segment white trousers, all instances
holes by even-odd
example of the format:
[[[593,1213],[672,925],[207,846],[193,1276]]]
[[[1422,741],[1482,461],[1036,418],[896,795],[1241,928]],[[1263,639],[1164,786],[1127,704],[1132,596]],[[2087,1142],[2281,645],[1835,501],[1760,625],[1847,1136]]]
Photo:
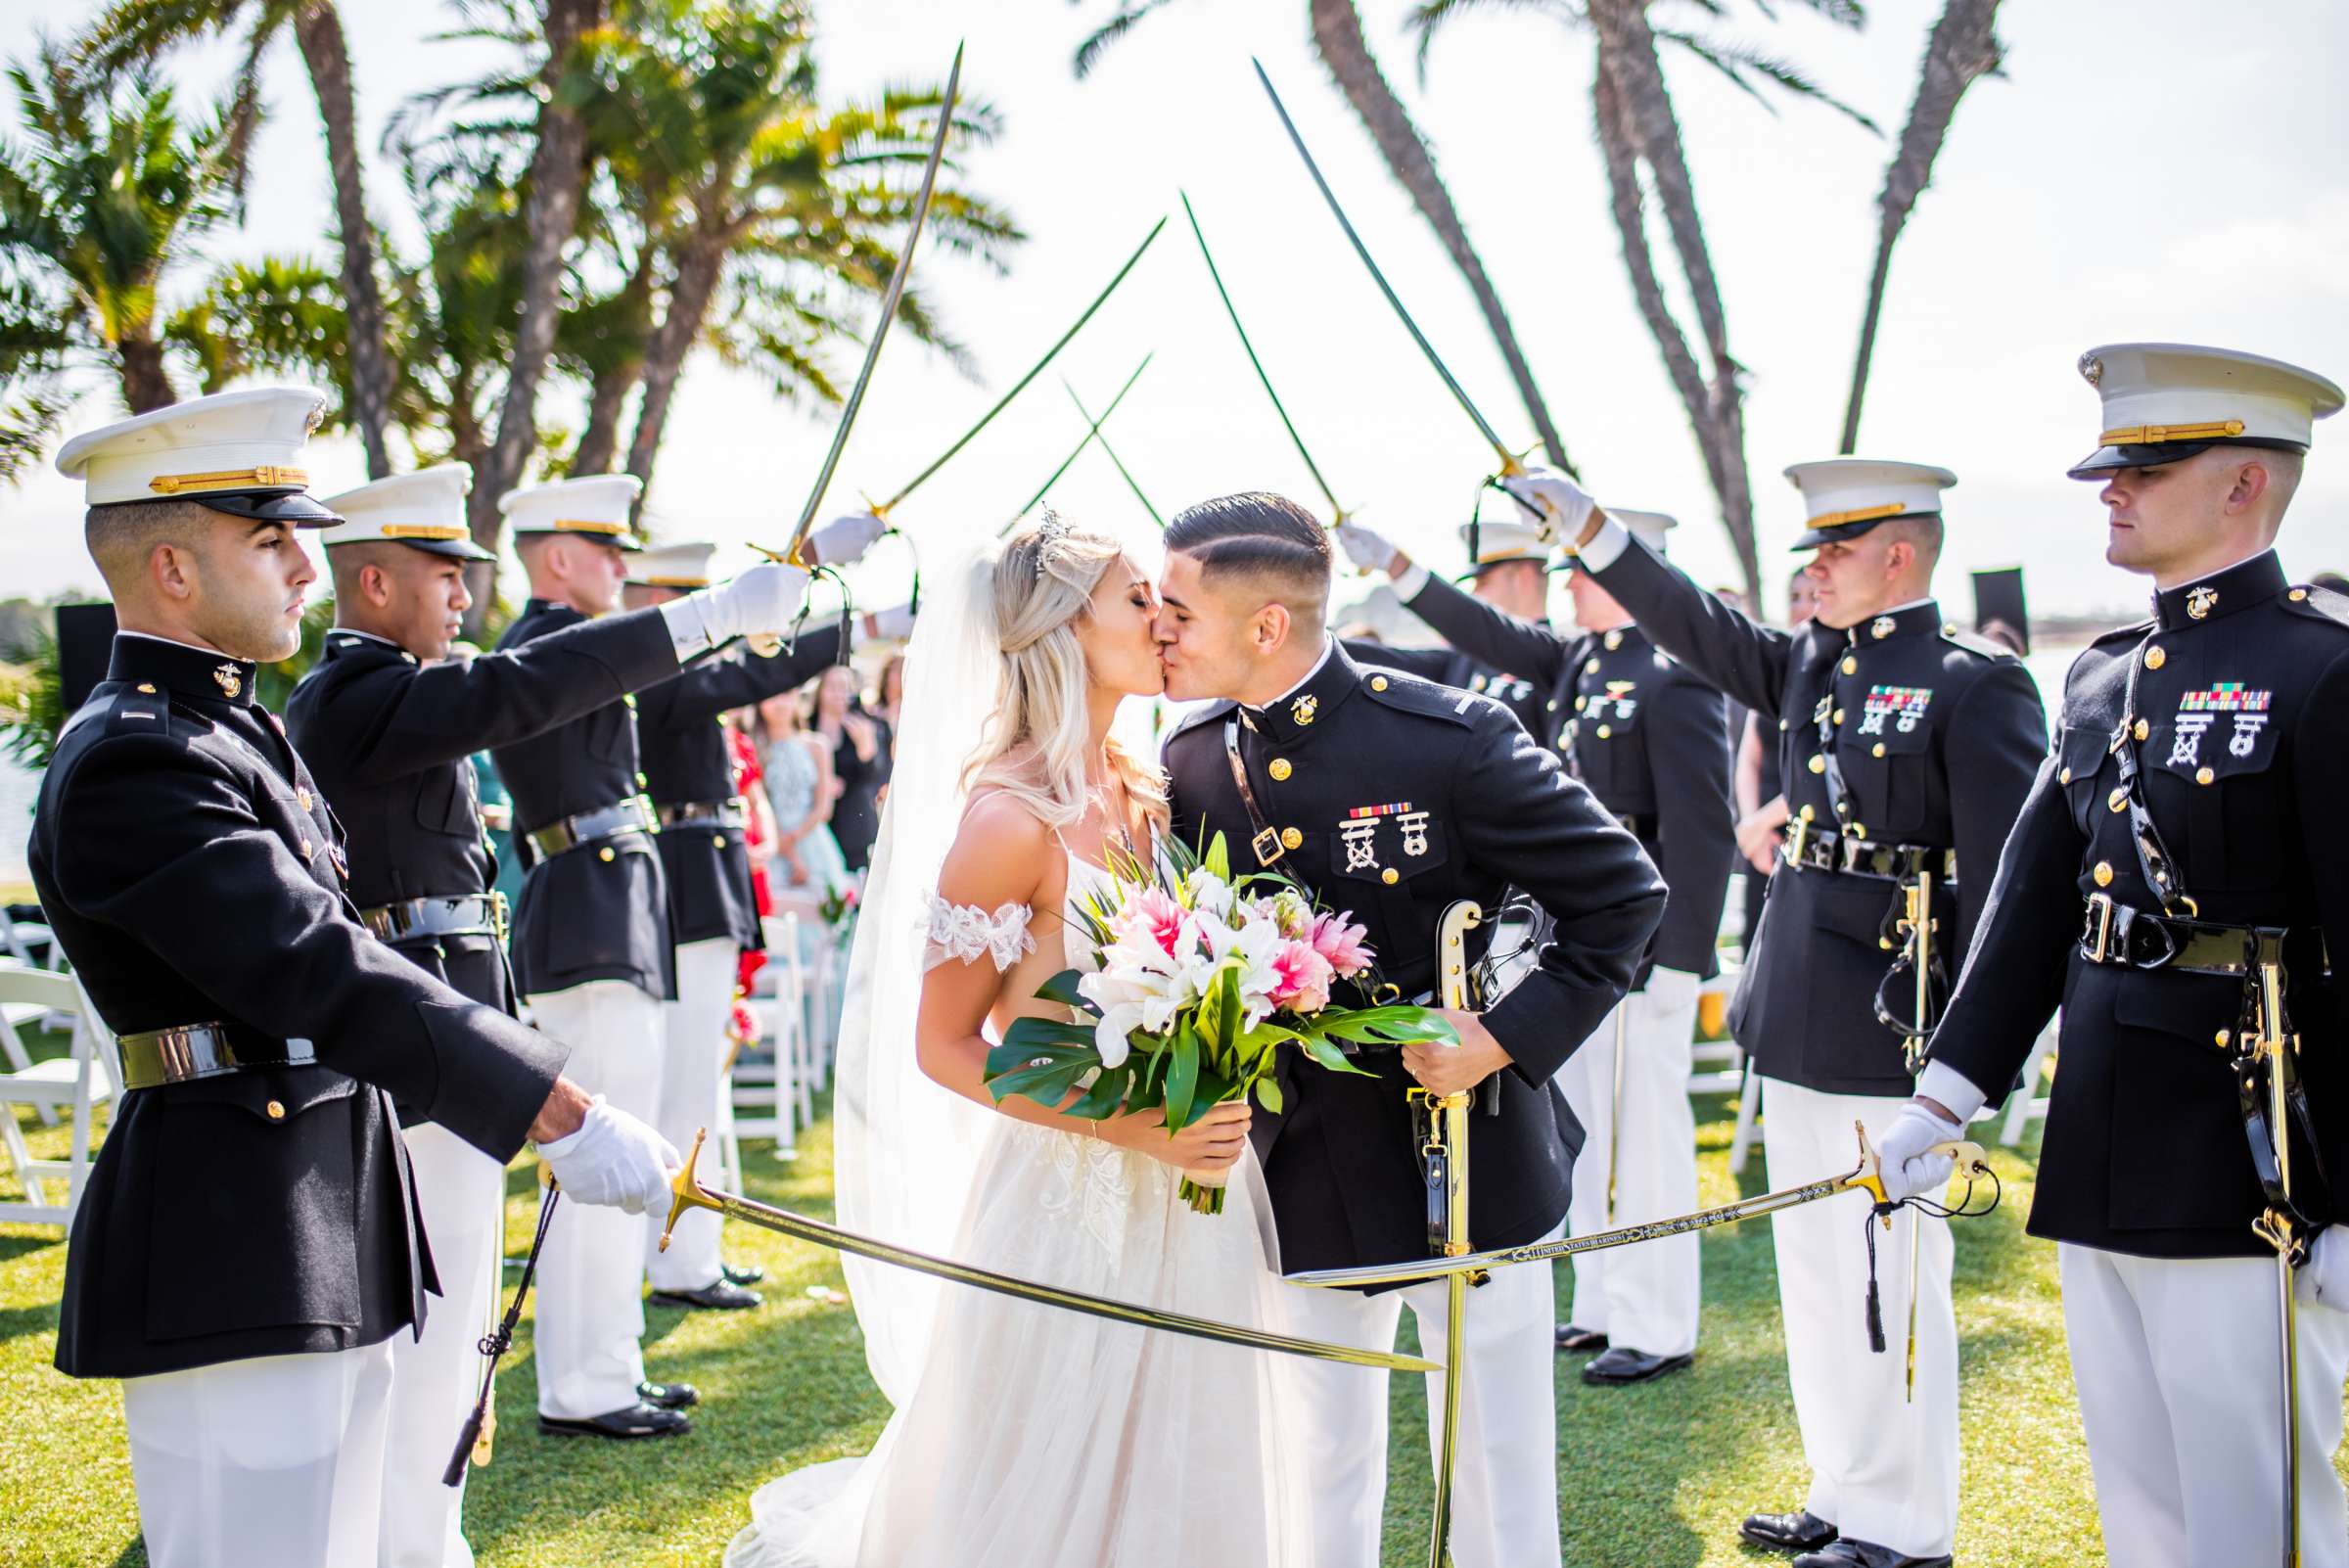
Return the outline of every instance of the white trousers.
[[[2231,1568],[2277,1563],[2281,1557],[2283,1463],[2276,1265],[2264,1259],[2153,1260],[2062,1243],[2058,1250],[2067,1334],[2108,1560],[2132,1568]],[[2339,1568],[2349,1561],[2349,1513],[2332,1458],[2343,1435],[2343,1383],[2349,1372],[2349,1314],[2302,1305],[2297,1321],[2302,1561],[2310,1568]]]
[[[550,1224],[536,1274],[534,1332],[540,1413],[553,1418],[583,1419],[636,1404],[636,1386],[642,1379],[644,1220],[619,1210],[562,1203]],[[573,1048],[565,1075],[621,1109],[649,1122],[655,1119],[666,1038],[662,1002],[625,981],[598,981],[526,999],[537,1027]]]
[[[404,1130],[425,1227],[442,1292],[430,1306],[421,1341],[404,1332],[392,1339],[394,1376],[384,1498],[381,1568],[471,1568],[474,1559],[460,1526],[463,1490],[442,1485],[443,1470],[480,1388],[484,1365],[478,1344],[495,1323],[501,1283],[504,1170],[498,1163],[438,1126],[422,1124]]]
[[[1696,1001],[1661,1007],[1643,991],[1631,992],[1560,1070],[1559,1082],[1588,1135],[1575,1167],[1568,1233],[1575,1235],[1688,1213],[1698,1206],[1694,1115],[1687,1093]],[[1696,1349],[1700,1304],[1700,1239],[1693,1233],[1575,1258],[1572,1323],[1608,1336],[1613,1344],[1656,1356],[1687,1355]],[[1615,1128],[1615,1031],[1624,1028],[1621,1136]],[[1616,1199],[1610,1221],[1606,1193],[1613,1147]]]
[[[683,1154],[691,1150],[697,1130],[707,1130],[712,1141],[707,1151],[714,1169],[726,1112],[726,1029],[738,969],[739,945],[731,936],[680,945],[674,951],[678,998],[663,1004],[666,1038],[655,1127]],[[697,1208],[680,1217],[666,1253],[658,1245],[667,1214],[648,1214],[645,1247],[646,1269],[656,1289],[697,1290],[718,1282],[722,1268],[720,1248],[721,1216]]]
[[[219,1568],[232,1564],[299,1564],[305,1568],[373,1568],[377,1555],[394,1359],[389,1342],[350,1351],[259,1358],[123,1381],[124,1413],[148,1563],[155,1568]]]
[[[1555,1429],[1552,1268],[1543,1264],[1502,1268],[1467,1295],[1466,1339],[1451,1532],[1455,1568],[1555,1568],[1560,1561]],[[1300,1473],[1316,1478],[1314,1568],[1374,1568],[1380,1558],[1388,1443],[1388,1377],[1380,1370],[1274,1356],[1276,1384],[1305,1450]],[[1291,1334],[1367,1347],[1393,1348],[1404,1305],[1415,1312],[1420,1343],[1431,1360],[1443,1360],[1448,1318],[1447,1283],[1430,1281],[1376,1295],[1290,1286],[1281,1293],[1281,1309]],[[1431,1453],[1442,1443],[1443,1376],[1427,1375]]]
[[[1953,1552],[1958,1482],[1958,1354],[1951,1291],[1953,1245],[1948,1222],[1904,1208],[1887,1230],[1870,1220],[1867,1196],[1854,1191],[1779,1213],[1772,1218],[1789,1380],[1812,1486],[1805,1506],[1851,1538],[1925,1558]],[[1853,1123],[1864,1122],[1874,1146],[1906,1102],[1900,1098],[1829,1094],[1765,1077],[1762,1112],[1768,1180],[1774,1189],[1852,1170],[1859,1157]],[[1871,1352],[1865,1326],[1867,1245],[1864,1222],[1873,1230],[1886,1350]],[[1904,1396],[1911,1246],[1917,1244],[1916,1373],[1912,1400]]]

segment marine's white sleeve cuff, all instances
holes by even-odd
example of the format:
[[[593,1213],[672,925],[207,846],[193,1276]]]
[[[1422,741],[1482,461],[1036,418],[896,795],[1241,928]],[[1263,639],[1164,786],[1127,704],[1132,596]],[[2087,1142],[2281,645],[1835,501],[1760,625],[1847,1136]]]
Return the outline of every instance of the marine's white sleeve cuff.
[[[1413,599],[1427,586],[1431,576],[1427,568],[1415,562],[1401,576],[1394,579],[1393,588],[1400,599],[1406,603]]]
[[[1971,1121],[1988,1100],[1988,1095],[1969,1079],[1950,1065],[1937,1061],[1929,1061],[1915,1087],[1916,1095],[1933,1099],[1950,1110],[1960,1127]]]
[[[1611,566],[1621,557],[1631,540],[1628,530],[1611,519],[1602,522],[1600,529],[1588,544],[1578,547],[1577,556],[1581,566],[1593,572],[1602,571]]]

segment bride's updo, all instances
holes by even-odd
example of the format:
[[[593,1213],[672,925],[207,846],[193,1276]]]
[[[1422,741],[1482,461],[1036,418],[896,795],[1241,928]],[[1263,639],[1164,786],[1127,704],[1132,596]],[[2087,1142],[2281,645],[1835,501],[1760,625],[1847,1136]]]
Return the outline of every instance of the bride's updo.
[[[1009,538],[993,566],[990,604],[992,630],[1003,660],[1003,694],[965,771],[966,790],[989,788],[1014,796],[1050,828],[1065,828],[1082,819],[1087,807],[1088,678],[1085,658],[1076,630],[1105,574],[1126,557],[1122,544],[1110,535],[1074,526],[1048,511],[1039,522],[1025,526]],[[1164,784],[1155,769],[1135,763],[1113,735],[1105,743],[1106,758],[1132,796],[1163,821],[1166,812]]]

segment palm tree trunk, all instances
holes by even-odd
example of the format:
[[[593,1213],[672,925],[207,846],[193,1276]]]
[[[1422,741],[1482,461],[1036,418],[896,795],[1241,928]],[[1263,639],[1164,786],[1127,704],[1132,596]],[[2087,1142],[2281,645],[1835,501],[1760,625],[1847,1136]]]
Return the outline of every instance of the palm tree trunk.
[[[1927,42],[1911,115],[1887,173],[1879,201],[1880,219],[1878,245],[1865,310],[1839,449],[1842,454],[1854,453],[1893,248],[1929,178],[1960,99],[1978,77],[1998,71],[2004,53],[1994,29],[1999,0],[1949,0]]]
[[[646,484],[637,503],[640,511],[649,487],[674,392],[686,356],[699,338],[727,254],[729,237],[723,228],[705,221],[685,240],[663,318],[648,344],[642,374],[642,396],[628,453],[627,470]]]
[[[1310,11],[1314,43],[1322,59],[1380,150],[1391,170],[1415,203],[1466,281],[1500,350],[1519,394],[1552,463],[1570,473],[1575,472],[1501,302],[1436,166],[1433,154],[1386,80],[1369,49],[1354,0],[1312,0]]]
[[[351,417],[363,443],[369,480],[389,477],[392,468],[386,438],[393,376],[386,344],[385,308],[375,272],[374,237],[366,214],[350,66],[345,37],[333,0],[311,0],[295,11],[294,32],[317,98],[326,135],[342,253],[341,283],[346,317],[351,388]]]
[[[641,382],[646,357],[642,351],[622,355],[597,371],[591,381],[587,420],[568,471],[575,475],[609,473],[618,450],[618,425],[628,394]],[[654,271],[661,250],[648,236],[620,299],[623,318],[613,329],[641,345],[649,335]]]
[[[530,168],[520,309],[511,364],[494,438],[485,462],[478,467],[468,508],[474,537],[493,549],[503,527],[496,503],[518,479],[536,438],[533,401],[553,346],[559,310],[565,249],[576,231],[587,167],[586,127],[578,107],[566,102],[560,90],[577,38],[604,20],[605,0],[541,0],[542,26],[548,53],[540,77],[544,95],[537,121],[537,143]]]
[[[120,339],[114,345],[123,398],[130,413],[141,414],[171,405],[179,399],[163,362],[163,346],[155,340],[145,337]]]

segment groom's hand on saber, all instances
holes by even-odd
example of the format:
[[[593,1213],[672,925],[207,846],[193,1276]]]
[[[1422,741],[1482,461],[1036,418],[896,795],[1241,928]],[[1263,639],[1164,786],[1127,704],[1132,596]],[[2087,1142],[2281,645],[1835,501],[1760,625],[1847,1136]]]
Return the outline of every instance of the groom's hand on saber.
[[[1542,1262],[1677,1235],[1775,1213],[1850,1191],[1867,1192],[1888,1229],[1895,1202],[1888,1200],[1875,1150],[1869,1146],[1864,1127],[1856,1123],[1861,1161],[1851,1172],[1712,1209],[1575,1237],[1451,1257],[1422,1258],[1396,1263],[1301,1271],[1283,1276],[1290,1283],[1316,1287],[1353,1289],[1408,1282],[1517,1265]],[[1993,1176],[1984,1151],[1978,1144],[1952,1140],[1918,1152],[1950,1158],[1956,1176],[1970,1183]]]
[[[695,1173],[706,1130],[697,1132],[694,1145],[671,1183],[671,1202],[660,1246],[666,1250],[669,1232],[687,1208],[700,1208],[808,1242],[1018,1299],[1117,1321],[1237,1346],[1391,1370],[1429,1372],[1442,1369],[1439,1364],[1419,1358],[1279,1335],[1039,1283],[918,1252],[737,1195],[703,1187]]]
[[[1468,1092],[1493,1075],[1513,1065],[1513,1058],[1489,1032],[1475,1012],[1447,1008],[1436,1011],[1455,1029],[1457,1043],[1434,1040],[1408,1042],[1402,1047],[1403,1065],[1420,1086],[1437,1095]]]

